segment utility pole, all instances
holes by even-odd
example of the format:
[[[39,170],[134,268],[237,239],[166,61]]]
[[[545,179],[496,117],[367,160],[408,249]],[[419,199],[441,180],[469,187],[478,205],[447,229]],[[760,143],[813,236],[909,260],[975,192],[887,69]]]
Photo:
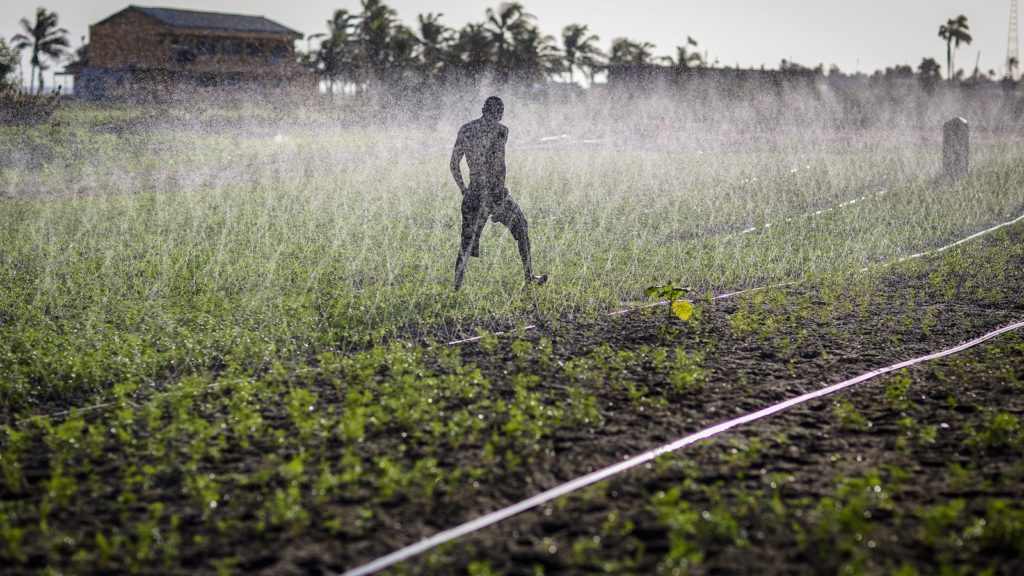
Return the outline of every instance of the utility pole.
[[[1007,70],[1007,78],[1012,81],[1016,81],[1016,74],[1019,67],[1019,23],[1018,0],[1011,0],[1010,18],[1009,25],[1008,41],[1007,60],[1006,64]]]

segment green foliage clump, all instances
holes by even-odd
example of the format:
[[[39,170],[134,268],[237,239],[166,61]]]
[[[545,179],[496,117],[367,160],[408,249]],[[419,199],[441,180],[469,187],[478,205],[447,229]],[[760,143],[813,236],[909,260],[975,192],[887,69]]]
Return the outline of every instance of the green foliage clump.
[[[703,367],[704,353],[689,354],[681,348],[676,348],[675,356],[669,378],[673,391],[677,393],[689,393],[701,390],[706,384],[710,371]]]
[[[851,402],[845,400],[835,404],[832,411],[834,417],[835,417],[841,428],[849,430],[858,430],[866,428],[870,425],[869,421],[861,414]]]
[[[1004,412],[999,412],[987,416],[981,430],[977,430],[972,426],[967,429],[968,438],[964,441],[966,445],[974,449],[1001,451],[1024,452],[1024,428],[1019,417],[1013,414]]]

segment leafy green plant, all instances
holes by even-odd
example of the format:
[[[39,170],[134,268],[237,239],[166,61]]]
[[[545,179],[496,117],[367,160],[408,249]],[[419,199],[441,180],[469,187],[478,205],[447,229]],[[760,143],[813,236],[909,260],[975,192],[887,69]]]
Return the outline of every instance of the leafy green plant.
[[[16,524],[17,508],[13,502],[0,501],[0,558],[15,565],[27,562],[28,558],[27,553],[24,547],[26,535],[26,529]]]
[[[257,531],[262,532],[269,527],[276,527],[285,528],[288,532],[296,533],[300,532],[307,527],[310,521],[310,514],[305,508],[302,501],[300,484],[292,482],[282,489],[275,489],[265,503],[257,512]]]
[[[482,561],[473,561],[468,564],[466,569],[469,576],[497,576],[498,573],[492,568],[490,562]]]
[[[699,353],[688,354],[683,348],[675,348],[674,361],[669,377],[669,381],[675,393],[689,393],[702,390],[711,372],[703,367],[704,353]]]
[[[973,427],[967,430],[968,436],[964,444],[975,449],[1024,451],[1024,429],[1019,418],[1013,414],[1005,412],[999,412],[986,417],[983,430],[975,431]]]
[[[849,430],[856,430],[863,429],[869,426],[869,422],[856,408],[851,402],[845,400],[835,404],[832,411],[841,428]]]
[[[15,493],[21,491],[23,480],[23,474],[21,461],[22,455],[27,447],[29,439],[25,432],[20,432],[8,425],[0,425],[0,468],[3,474],[3,480],[8,489]]]
[[[687,300],[681,300],[682,296],[690,289],[677,287],[671,283],[661,285],[656,285],[647,287],[644,292],[645,296],[666,300],[668,301],[670,312],[681,320],[686,321],[690,319],[694,312],[694,307],[693,303]]]
[[[688,569],[702,562],[704,558],[704,552],[698,540],[701,517],[699,512],[693,509],[689,502],[681,498],[681,490],[677,487],[665,492],[658,493],[651,499],[651,504],[661,524],[665,525],[669,532],[669,550],[665,557],[664,562],[667,568],[677,568]]]
[[[885,391],[886,402],[894,408],[901,410],[906,410],[914,404],[909,400],[908,394],[912,381],[906,375],[899,375],[894,377],[886,384]]]
[[[1002,555],[1008,558],[1020,558],[1024,551],[1024,511],[1019,502],[1015,502],[997,498],[989,501],[984,514],[984,522],[977,522],[977,535],[980,540],[985,551]]]
[[[798,532],[797,542],[801,549],[805,550],[824,566],[856,567],[861,565],[870,554],[870,549],[877,545],[878,516],[891,513],[894,508],[891,494],[899,489],[893,482],[886,484],[877,472],[870,471],[862,476],[839,477],[833,494],[819,499],[812,512],[804,518],[805,528]]]

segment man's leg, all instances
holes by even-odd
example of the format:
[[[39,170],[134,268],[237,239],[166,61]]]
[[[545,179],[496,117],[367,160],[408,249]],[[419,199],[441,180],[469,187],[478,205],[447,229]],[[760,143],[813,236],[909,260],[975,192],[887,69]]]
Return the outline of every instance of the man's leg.
[[[524,274],[527,282],[541,284],[547,280],[547,275],[533,276],[532,269],[531,247],[528,232],[528,225],[525,217],[518,206],[511,197],[506,195],[494,212],[493,220],[503,224],[509,230],[516,241],[523,266]]]
[[[454,289],[459,290],[462,284],[466,267],[468,263],[468,257],[474,252],[478,252],[479,239],[488,216],[479,194],[472,192],[467,192],[463,199],[462,208],[462,223],[460,247],[455,266],[455,280]]]
[[[475,234],[474,239],[469,255],[472,257],[480,257],[480,239],[482,235],[482,225],[481,229]],[[483,221],[486,222],[486,217]]]

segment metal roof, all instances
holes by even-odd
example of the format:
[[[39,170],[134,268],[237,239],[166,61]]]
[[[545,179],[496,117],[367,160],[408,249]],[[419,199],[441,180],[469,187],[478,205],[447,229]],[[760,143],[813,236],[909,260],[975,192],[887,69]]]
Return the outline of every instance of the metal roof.
[[[172,28],[218,30],[237,32],[285,34],[301,38],[302,34],[261,16],[254,16],[235,14],[196,11],[154,7],[145,7],[131,5],[127,8],[137,10]]]

